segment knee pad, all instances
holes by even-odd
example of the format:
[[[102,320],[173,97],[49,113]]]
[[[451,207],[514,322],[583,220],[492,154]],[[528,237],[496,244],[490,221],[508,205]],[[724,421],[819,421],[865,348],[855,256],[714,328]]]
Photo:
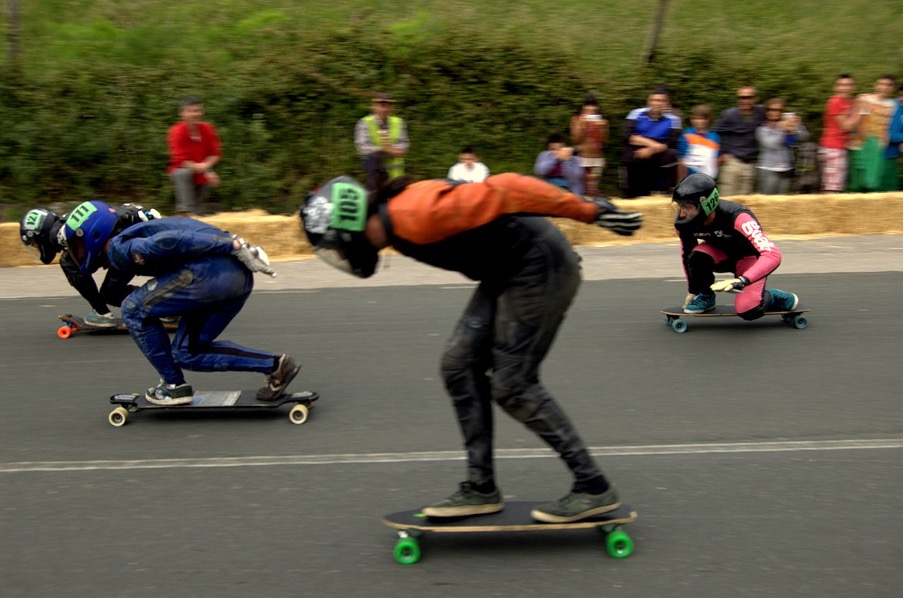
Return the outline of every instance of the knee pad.
[[[714,270],[715,268],[715,261],[713,257],[708,254],[701,251],[692,251],[690,255],[687,259],[687,269],[690,285],[691,292],[697,293],[705,291],[709,293],[709,287],[715,280]]]
[[[755,320],[761,318],[765,312],[761,306],[754,309],[743,312],[739,312],[737,315],[743,319],[749,321]]]
[[[688,268],[692,270],[695,269],[704,269],[711,272],[715,266],[715,260],[708,254],[702,251],[692,251],[687,260]]]
[[[453,388],[456,384],[469,370],[469,363],[457,353],[452,351],[446,351],[441,358],[440,367],[440,373],[447,389]]]
[[[134,299],[130,294],[129,296],[122,300],[120,307],[123,321],[127,323],[130,321],[139,321],[143,319],[142,310],[142,304]]]
[[[753,307],[744,311],[738,311],[738,316],[745,320],[750,321],[758,319],[764,316],[768,305],[771,303],[771,295],[769,295],[768,291],[764,291],[764,292],[759,303]]]

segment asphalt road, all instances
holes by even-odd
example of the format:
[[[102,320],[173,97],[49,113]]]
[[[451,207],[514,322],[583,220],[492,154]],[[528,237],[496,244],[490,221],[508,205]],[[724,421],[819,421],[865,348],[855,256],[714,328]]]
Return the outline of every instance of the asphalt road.
[[[812,311],[807,330],[797,330],[777,320],[694,319],[683,336],[666,327],[657,309],[677,303],[685,295],[672,245],[582,249],[587,278],[543,370],[544,381],[562,403],[604,469],[641,517],[627,529],[637,544],[633,557],[608,559],[595,531],[425,537],[423,561],[413,566],[398,566],[390,556],[395,533],[379,523],[381,515],[445,497],[465,475],[458,432],[437,371],[442,346],[470,293],[471,283],[394,257],[372,281],[343,280],[312,260],[279,263],[279,279],[259,279],[259,289],[224,336],[246,344],[291,353],[305,365],[292,390],[315,389],[323,395],[303,427],[290,424],[286,409],[261,413],[136,413],[122,429],[106,423],[111,393],[137,391],[155,382],[156,375],[127,336],[56,338],[56,313],[85,310],[55,268],[0,269],[0,576],[4,597],[324,596],[388,598],[398,596],[900,596],[902,592],[902,302],[901,237],[855,237],[782,243],[786,261],[769,285],[795,291]],[[563,465],[531,434],[501,414],[497,417],[498,480],[508,500],[553,499],[566,492],[570,481]],[[241,373],[189,374],[195,388],[255,388],[263,378]]]

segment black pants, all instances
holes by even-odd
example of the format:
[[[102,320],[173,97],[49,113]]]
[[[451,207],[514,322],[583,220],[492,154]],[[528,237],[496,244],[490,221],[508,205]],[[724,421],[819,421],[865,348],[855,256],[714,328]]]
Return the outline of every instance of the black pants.
[[[442,374],[458,418],[467,452],[469,480],[478,484],[494,479],[493,452],[493,402],[540,437],[560,455],[579,483],[602,475],[566,415],[539,380],[539,367],[549,350],[580,284],[580,269],[577,255],[558,230],[551,226],[535,243],[524,258],[522,268],[502,285],[483,282],[478,286],[453,333],[442,360]]]
[[[638,197],[649,196],[653,192],[671,192],[676,183],[677,171],[677,157],[674,150],[669,149],[664,152],[655,154],[647,159],[634,159],[626,160],[627,178],[627,187],[625,191],[628,197]]]
[[[78,265],[68,252],[64,251],[60,258],[60,265],[68,281],[92,307],[97,313],[109,313],[108,305],[119,307],[124,299],[137,287],[129,283],[134,277],[111,268],[108,270],[103,283],[99,291],[92,276],[81,273]]]

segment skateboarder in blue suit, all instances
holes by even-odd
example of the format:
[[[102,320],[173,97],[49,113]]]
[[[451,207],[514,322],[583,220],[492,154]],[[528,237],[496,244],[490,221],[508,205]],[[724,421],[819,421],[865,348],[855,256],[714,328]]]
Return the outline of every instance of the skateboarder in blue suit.
[[[124,230],[115,230],[115,212],[104,202],[90,201],[79,205],[70,215],[65,224],[68,248],[84,273],[90,273],[102,267],[153,278],[126,297],[122,304],[123,321],[140,349],[160,375],[160,384],[147,390],[146,397],[149,402],[161,405],[179,405],[192,403],[193,389],[185,380],[182,369],[197,371],[254,371],[267,375],[267,385],[257,391],[259,400],[277,399],[300,370],[300,366],[287,354],[279,355],[216,339],[243,307],[253,288],[253,272],[273,274],[266,255],[260,247],[250,246],[241,238],[199,221],[181,217],[167,218],[134,225]],[[172,316],[181,316],[180,324],[171,342],[160,320]]]

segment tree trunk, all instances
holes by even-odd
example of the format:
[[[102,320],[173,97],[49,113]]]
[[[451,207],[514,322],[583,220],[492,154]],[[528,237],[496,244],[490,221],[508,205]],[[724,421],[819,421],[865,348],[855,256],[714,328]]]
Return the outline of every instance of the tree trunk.
[[[19,64],[19,46],[20,36],[19,13],[19,5],[18,0],[6,0],[7,40],[7,59],[8,65],[11,71],[17,71]]]
[[[647,63],[650,64],[654,62],[656,50],[658,42],[665,16],[668,0],[659,0],[659,5],[655,19],[649,45],[645,57]]]

